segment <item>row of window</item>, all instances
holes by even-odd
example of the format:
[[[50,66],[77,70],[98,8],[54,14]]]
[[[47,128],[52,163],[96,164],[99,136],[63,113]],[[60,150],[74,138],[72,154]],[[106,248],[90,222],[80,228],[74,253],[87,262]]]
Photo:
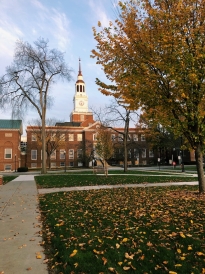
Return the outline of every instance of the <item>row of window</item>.
[[[66,137],[65,133],[60,134],[52,133],[50,135],[51,141],[56,141],[56,139],[59,141],[66,141]],[[32,141],[37,141],[37,135],[36,133],[32,133],[31,138]],[[68,134],[68,141],[74,141],[74,134]],[[77,141],[82,141],[83,137],[81,133],[79,134],[77,134]]]
[[[142,159],[143,158],[146,158],[147,156],[147,151],[148,151],[149,155],[150,158],[154,157],[154,153],[153,150],[149,150],[145,149],[147,148],[142,148],[142,150],[141,148],[139,152],[139,149],[135,149],[133,150],[134,154],[133,155],[135,159],[139,158],[141,154]],[[132,150],[130,149],[128,149],[128,158],[132,158]],[[120,150],[116,151],[118,154],[122,154],[124,153],[123,149],[118,149]]]
[[[66,151],[64,149],[60,149],[59,154],[59,159],[61,160],[66,159]],[[37,160],[37,150],[31,150],[31,160]],[[68,159],[74,159],[74,149],[69,149],[68,152]],[[77,152],[77,158],[82,158],[82,149],[78,149]],[[55,160],[56,158],[56,151],[57,150],[53,151],[50,157],[50,159]],[[42,149],[41,151],[41,160],[42,158]]]
[[[57,139],[61,141],[66,141],[66,137],[65,133],[60,134],[52,133],[51,134],[51,141],[55,141]],[[141,134],[139,139],[139,137],[138,134],[129,134],[128,136],[128,140],[139,141],[139,140],[144,141],[146,140],[144,134]],[[123,134],[117,134],[119,135],[113,134],[111,134],[111,137],[113,141],[123,141]],[[82,141],[83,139],[83,137],[81,133],[80,134],[76,134],[76,140],[78,141]],[[68,134],[68,141],[75,141],[74,134]],[[37,141],[37,134],[33,133],[31,138],[33,142],[34,141]],[[97,139],[97,133],[93,134],[93,141],[96,141]]]

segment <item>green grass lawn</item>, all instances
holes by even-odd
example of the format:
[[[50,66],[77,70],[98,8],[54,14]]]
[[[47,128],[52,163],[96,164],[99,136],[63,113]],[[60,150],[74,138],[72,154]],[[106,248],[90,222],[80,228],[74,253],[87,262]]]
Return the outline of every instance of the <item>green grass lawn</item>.
[[[118,273],[137,273],[141,274],[150,273],[166,273],[197,274],[205,273],[205,196],[197,194],[198,187],[185,186],[181,187],[126,188],[69,192],[39,195],[43,226],[42,232],[44,240],[43,244],[45,248],[48,261],[49,273],[95,274]],[[59,176],[59,185],[74,183],[76,176]],[[106,181],[113,184],[112,180],[122,182],[119,177],[111,177]],[[48,186],[52,185],[52,179],[42,182]],[[97,177],[97,182],[106,182]],[[84,177],[90,183],[91,177]],[[44,178],[40,175],[37,180]],[[145,175],[145,182],[149,179]],[[132,176],[129,180],[134,180]]]
[[[12,176],[8,175],[4,175],[3,178],[3,185],[4,185],[18,177],[19,176],[14,176],[10,175]]]
[[[174,175],[174,176],[167,174],[155,172],[156,173],[145,172],[141,172],[135,175],[128,174],[130,175],[109,175],[106,179],[106,177],[101,175],[85,174],[81,174],[77,173],[73,174],[69,173],[64,175],[63,174],[59,175],[45,175],[35,176],[36,183],[39,188],[65,187],[80,186],[103,185],[131,184],[147,183],[168,182],[196,181],[197,179],[196,177],[188,176],[184,176],[184,174],[180,175]]]

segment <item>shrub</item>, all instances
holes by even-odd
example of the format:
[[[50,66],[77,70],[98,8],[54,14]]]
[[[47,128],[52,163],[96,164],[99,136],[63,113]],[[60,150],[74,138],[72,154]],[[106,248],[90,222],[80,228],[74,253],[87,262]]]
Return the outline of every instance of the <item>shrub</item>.
[[[28,167],[19,167],[17,171],[20,172],[27,172],[28,171]]]

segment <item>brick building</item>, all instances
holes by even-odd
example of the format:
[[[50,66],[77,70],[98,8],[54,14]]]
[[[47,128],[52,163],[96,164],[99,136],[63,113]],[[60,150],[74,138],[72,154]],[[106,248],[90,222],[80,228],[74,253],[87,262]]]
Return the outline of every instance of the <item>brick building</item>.
[[[94,121],[93,117],[93,113],[88,110],[88,96],[86,92],[86,88],[81,69],[81,65],[79,61],[79,70],[76,83],[75,84],[75,93],[73,99],[74,108],[70,116],[70,122],[58,123],[54,126],[50,126],[46,128],[47,134],[47,154],[52,151],[47,160],[47,166],[52,168],[65,167],[72,167],[89,166],[96,155],[94,151],[96,138],[96,132],[100,125],[99,121]],[[136,133],[136,128],[130,128],[128,151],[128,160],[130,165],[147,164],[153,162],[154,156],[153,151],[148,149],[143,132]],[[41,164],[42,156],[40,136],[41,136],[40,128],[36,126],[27,126],[27,162],[26,164],[28,168],[40,168]],[[112,159],[109,160],[111,164],[123,164],[123,148],[121,134],[113,131],[112,135],[115,152]],[[123,128],[116,129],[123,132]]]
[[[18,167],[22,166],[21,165],[21,149],[20,151],[21,136],[23,132],[22,121],[20,120],[0,120],[0,170],[3,171],[17,171]]]

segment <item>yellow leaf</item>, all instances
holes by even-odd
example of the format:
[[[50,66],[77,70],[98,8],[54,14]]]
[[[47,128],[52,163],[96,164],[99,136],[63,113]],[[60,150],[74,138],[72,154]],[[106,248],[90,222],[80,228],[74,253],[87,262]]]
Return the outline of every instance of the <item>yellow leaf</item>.
[[[98,240],[101,244],[102,242],[102,240],[98,238]]]
[[[169,271],[169,274],[177,274],[177,272],[171,271]]]
[[[107,269],[111,272],[115,272],[115,268],[111,267],[110,267]]]
[[[177,249],[177,251],[180,255],[181,252],[181,249]]]
[[[120,246],[117,242],[116,245],[117,250]]]
[[[181,260],[185,260],[187,258],[184,257],[180,257]]]
[[[119,264],[120,266],[124,263],[122,262],[118,262],[118,266]]]
[[[189,220],[191,221],[189,222],[193,224],[193,220]]]
[[[181,232],[180,231],[180,235],[182,238],[186,238],[186,236]]]
[[[130,255],[127,253],[125,253],[125,258],[128,259],[133,259],[134,255],[135,254]]]
[[[103,262],[104,266],[107,262],[107,259],[104,257],[102,257]]]
[[[41,259],[43,257],[39,254],[37,254],[36,257],[37,259]]]
[[[190,246],[188,246],[188,250],[192,250],[192,247]]]
[[[75,268],[79,267],[78,266],[78,263],[76,263],[78,262],[74,263]]]
[[[101,255],[99,254],[104,254],[104,251],[98,251],[95,249],[92,251],[96,254]]]
[[[163,261],[163,264],[168,264],[168,261]]]
[[[175,267],[181,267],[183,265],[179,264],[176,264]]]
[[[130,269],[130,267],[128,267],[124,266],[123,269],[123,270],[127,270],[126,271]]]
[[[204,256],[205,254],[201,252],[197,252],[195,253],[199,256]]]
[[[70,254],[70,258],[71,257],[75,256],[78,251],[76,250],[72,250],[74,251]]]
[[[129,241],[128,240],[128,238],[123,238],[122,243]]]

